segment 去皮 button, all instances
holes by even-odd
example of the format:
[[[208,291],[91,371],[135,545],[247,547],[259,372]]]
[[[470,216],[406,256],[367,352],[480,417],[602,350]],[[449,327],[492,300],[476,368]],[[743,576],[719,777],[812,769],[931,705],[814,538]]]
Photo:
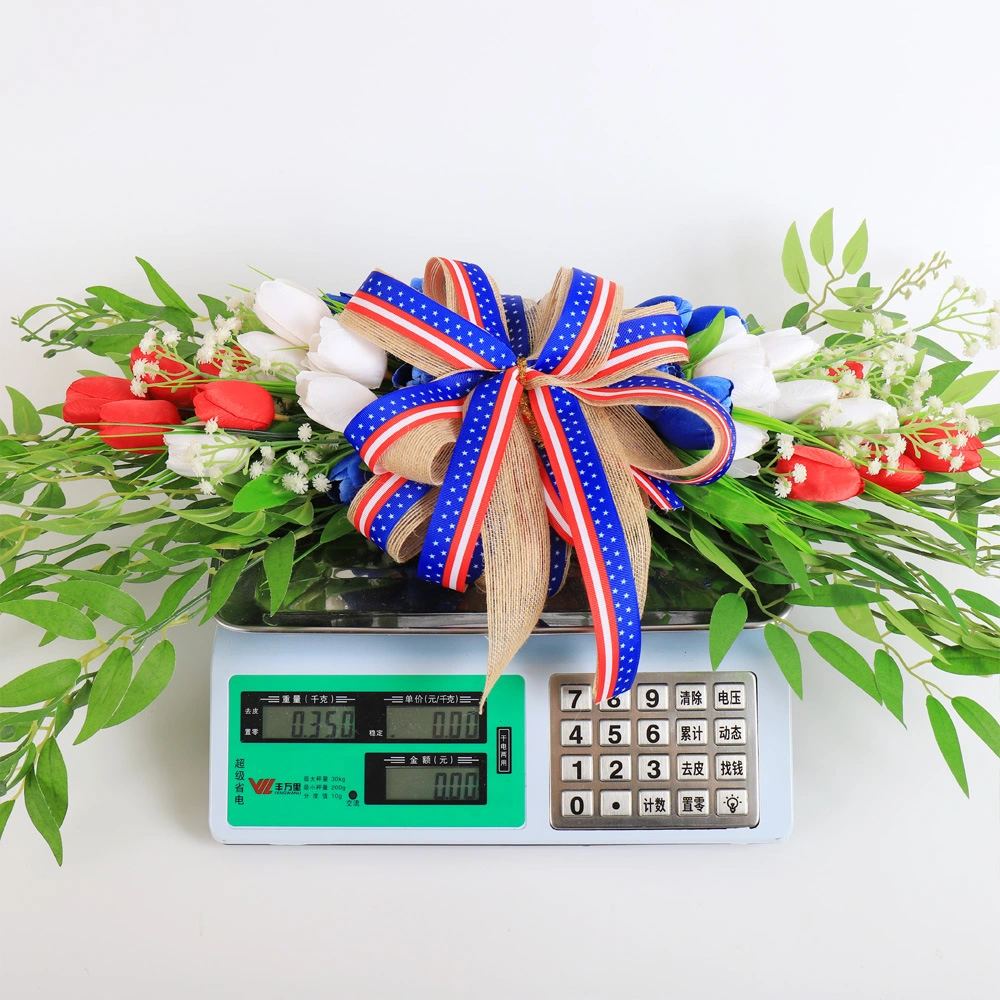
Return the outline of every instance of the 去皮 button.
[[[676,777],[680,780],[705,780],[709,777],[708,760],[708,754],[678,754],[675,759]]]
[[[560,726],[561,746],[591,746],[593,741],[593,723],[589,720],[562,720]]]
[[[630,816],[632,811],[631,804],[631,792],[626,790],[601,790],[600,795],[600,811],[602,816]]]

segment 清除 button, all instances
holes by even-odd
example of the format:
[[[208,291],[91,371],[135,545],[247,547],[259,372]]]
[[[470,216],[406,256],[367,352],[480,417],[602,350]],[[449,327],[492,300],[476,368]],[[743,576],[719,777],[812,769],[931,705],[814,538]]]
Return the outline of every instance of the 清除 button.
[[[716,811],[719,816],[734,815],[746,815],[748,811],[748,794],[746,789],[719,789],[716,793]]]
[[[561,759],[561,777],[564,782],[581,781],[593,781],[593,758],[589,756],[579,756],[563,755]]]
[[[652,711],[659,710],[664,711],[669,708],[668,685],[664,684],[641,684],[636,687],[638,707],[640,711]]]
[[[745,707],[745,687],[743,683],[715,683],[714,688],[714,702],[716,711],[742,711]]]
[[[648,746],[667,745],[669,741],[668,720],[664,719],[652,719],[640,718],[637,724],[638,736],[638,744]]]
[[[631,758],[627,756],[600,755],[600,778],[601,782],[616,781],[626,781],[631,780]]]
[[[622,720],[602,719],[599,723],[599,742],[601,746],[628,746],[630,742],[630,720]]]
[[[638,792],[638,816],[643,817],[669,816],[671,793],[666,789],[643,789]]]
[[[677,778],[683,780],[704,780],[709,777],[708,768],[708,754],[678,754],[675,761]]]
[[[622,694],[605,700],[598,705],[599,711],[626,711],[630,709],[630,699],[631,693],[627,691]]]
[[[746,740],[746,725],[743,719],[716,718],[714,724],[714,740],[717,745],[745,744]]]
[[[590,687],[586,685],[561,685],[560,690],[560,707],[562,711],[590,711],[592,707],[592,696]]]
[[[632,811],[631,802],[631,792],[626,790],[601,790],[600,795],[600,810],[602,816],[630,816]]]
[[[742,754],[717,754],[715,758],[715,771],[717,780],[743,780],[747,779],[746,756]]]
[[[637,759],[638,781],[670,781],[670,759],[668,755],[639,755]]]
[[[588,817],[593,815],[594,807],[594,799],[592,790],[580,790],[564,791],[561,798],[562,812],[563,817]]]
[[[703,710],[707,707],[706,694],[707,688],[705,684],[679,683],[675,685],[675,707],[679,710]]]
[[[691,816],[696,815],[709,815],[708,790],[680,790],[677,794],[679,814]]]
[[[563,720],[560,725],[561,745],[566,746],[591,746],[593,741],[592,726],[591,720]]]
[[[679,745],[706,745],[708,740],[708,729],[707,720],[678,720],[675,724],[675,742]]]

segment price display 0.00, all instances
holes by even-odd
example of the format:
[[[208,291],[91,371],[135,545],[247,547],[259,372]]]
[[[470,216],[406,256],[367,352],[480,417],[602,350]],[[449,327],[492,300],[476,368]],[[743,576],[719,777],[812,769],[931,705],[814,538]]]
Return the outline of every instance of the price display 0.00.
[[[385,801],[390,802],[457,802],[478,803],[481,799],[481,780],[479,767],[411,767],[390,767],[385,770]]]
[[[423,705],[388,705],[386,709],[386,734],[388,739],[397,740],[461,742],[479,742],[481,718],[476,706],[451,706],[439,707]]]

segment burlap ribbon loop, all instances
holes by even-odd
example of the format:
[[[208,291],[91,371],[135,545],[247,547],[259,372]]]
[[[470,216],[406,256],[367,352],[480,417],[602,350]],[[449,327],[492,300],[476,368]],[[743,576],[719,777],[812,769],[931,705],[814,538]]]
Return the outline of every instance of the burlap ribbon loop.
[[[731,463],[735,440],[732,418],[718,402],[686,381],[665,375],[658,367],[689,357],[673,303],[625,310],[618,284],[576,269],[561,269],[550,292],[538,302],[500,294],[493,280],[477,265],[433,257],[426,267],[422,292],[379,271],[372,272],[340,316],[342,324],[435,378],[385,395],[359,413],[344,432],[376,474],[359,492],[348,513],[356,527],[398,559],[420,554],[419,576],[460,591],[482,575],[488,602],[489,651],[484,696],[536,625],[548,595],[562,586],[571,550],[577,553],[598,639],[595,698],[600,701],[630,688],[638,665],[650,546],[645,508],[650,499],[668,510],[680,506],[668,483],[705,484],[721,476]],[[715,432],[713,449],[692,463],[678,459],[637,413],[635,405],[669,406],[694,412]]]

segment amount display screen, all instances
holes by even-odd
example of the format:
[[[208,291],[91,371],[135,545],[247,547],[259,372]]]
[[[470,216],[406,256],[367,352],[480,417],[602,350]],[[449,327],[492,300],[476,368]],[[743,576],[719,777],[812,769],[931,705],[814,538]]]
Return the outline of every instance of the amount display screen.
[[[262,724],[262,739],[267,740],[294,741],[329,741],[354,740],[356,733],[356,711],[354,706],[320,707],[276,705],[265,705],[261,708]]]
[[[481,719],[477,705],[442,706],[424,705],[387,705],[386,710],[386,738],[392,740],[419,741],[479,742]]]
[[[385,802],[432,802],[473,804],[482,802],[481,775],[479,766],[388,766],[385,770]]]

